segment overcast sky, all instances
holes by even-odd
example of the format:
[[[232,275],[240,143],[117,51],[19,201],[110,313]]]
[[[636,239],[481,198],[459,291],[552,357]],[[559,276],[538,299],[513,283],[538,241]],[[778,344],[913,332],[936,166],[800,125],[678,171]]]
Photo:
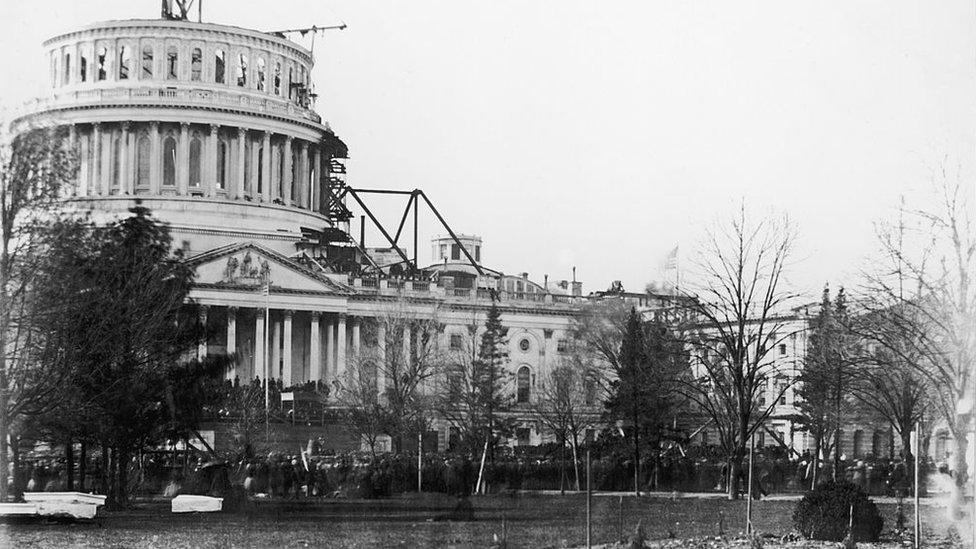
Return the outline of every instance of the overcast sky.
[[[318,110],[350,147],[349,183],[357,187],[424,189],[456,231],[483,236],[485,263],[509,273],[528,271],[534,280],[569,278],[574,264],[586,291],[603,289],[615,278],[634,291],[656,276],[661,257],[680,242],[682,262],[689,262],[705,224],[730,212],[741,197],[756,209],[789,213],[801,235],[791,282],[814,296],[825,281],[849,284],[874,246],[873,222],[890,215],[901,193],[911,198],[925,192],[933,173],[947,156],[971,181],[976,138],[976,8],[971,0],[794,2],[768,1],[661,2],[527,1],[391,1],[277,0],[273,2],[205,0],[204,21],[269,30],[346,22],[349,28],[319,36],[315,45]],[[9,107],[45,90],[47,66],[39,43],[55,33],[98,20],[158,17],[159,0],[50,1],[8,4],[0,24],[0,100]],[[437,229],[429,221],[421,225],[421,258],[429,258],[427,239]],[[395,224],[396,212],[381,208]],[[375,231],[367,244],[379,244]]]

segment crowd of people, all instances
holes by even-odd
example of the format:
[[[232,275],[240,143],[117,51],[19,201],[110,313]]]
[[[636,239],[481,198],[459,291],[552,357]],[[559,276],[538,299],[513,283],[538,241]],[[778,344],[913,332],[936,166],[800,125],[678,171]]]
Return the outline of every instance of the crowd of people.
[[[321,453],[313,442],[306,451],[296,454],[272,452],[266,455],[240,455],[217,461],[202,454],[159,452],[133,458],[133,482],[138,483],[137,493],[170,495],[185,493],[223,495],[236,490],[253,497],[282,498],[337,497],[373,498],[418,490],[418,459],[416,453],[370,455],[362,452]],[[585,464],[575,461],[565,452],[548,452],[537,455],[505,453],[487,461],[481,471],[479,456],[427,453],[421,457],[420,483],[423,491],[463,495],[473,490],[479,475],[489,491],[576,489],[577,477],[582,488],[586,487]],[[698,448],[693,451],[643,457],[639,482],[641,491],[682,492],[725,492],[730,468],[716,448]],[[808,453],[791,456],[777,449],[766,449],[753,456],[753,493],[756,497],[772,493],[809,491],[813,483],[834,479],[834,460],[821,461],[815,473],[813,457]],[[913,476],[910,462],[900,457],[848,459],[841,457],[838,476],[875,495],[909,495]],[[634,460],[621,452],[594,456],[591,465],[593,489],[604,491],[630,491],[634,489]],[[40,457],[23,461],[20,491],[58,491],[66,488],[67,478],[64,458]],[[80,486],[77,471],[74,475],[74,488],[99,492],[100,473],[98,456],[88,456],[86,485]],[[937,468],[928,458],[921,463],[923,479]],[[748,459],[740,472],[744,490]]]

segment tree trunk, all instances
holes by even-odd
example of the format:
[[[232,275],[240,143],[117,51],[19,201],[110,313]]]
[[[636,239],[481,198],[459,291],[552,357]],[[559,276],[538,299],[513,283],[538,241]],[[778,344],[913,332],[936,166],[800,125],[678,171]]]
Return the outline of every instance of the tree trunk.
[[[560,438],[561,439],[560,454],[560,494],[563,495],[565,494],[565,482],[566,478],[565,471],[565,452],[566,438],[564,433]]]
[[[634,444],[634,485],[635,495],[640,497],[640,487],[639,483],[640,473],[640,460],[639,437],[639,432],[636,419],[633,426],[634,432],[633,438]]]
[[[83,439],[80,444],[79,465],[79,491],[84,492],[86,491],[87,455],[87,443]]]
[[[8,445],[9,425],[8,404],[8,385],[5,371],[6,365],[5,360],[0,359],[0,480],[0,502],[6,502],[8,497],[8,485],[6,481],[7,471],[9,470],[8,459]],[[0,350],[4,350],[6,346],[5,338],[0,335]]]
[[[575,476],[575,489],[578,493],[580,490],[580,478],[578,458],[578,442],[576,434],[574,432],[572,439],[572,443],[573,461]]]
[[[66,481],[65,487],[66,491],[74,491],[74,461],[73,442],[69,436],[65,444],[65,459]]]
[[[740,495],[739,488],[739,478],[741,470],[742,458],[738,448],[729,463],[728,496],[729,501],[739,499]]]
[[[116,452],[117,456],[113,461],[117,470],[117,474],[116,499],[118,506],[123,508],[128,506],[128,453],[124,451],[120,450]]]
[[[820,462],[820,457],[822,450],[822,434],[816,437],[815,444],[815,450],[813,459],[810,490],[815,490],[818,481]]]
[[[968,467],[966,459],[966,454],[968,447],[968,427],[965,416],[957,416],[957,422],[953,440],[954,449],[953,456],[954,463],[952,468],[955,474],[954,478],[956,486],[960,488],[960,493],[964,492],[965,487],[967,486],[969,477],[968,472]]]
[[[101,458],[99,475],[100,473],[100,491],[102,495],[106,495],[110,501],[111,499],[110,481],[111,475],[109,470],[110,464],[110,460],[109,449],[107,441],[103,440],[100,443]]]
[[[13,491],[10,495],[14,501],[22,501],[23,484],[21,472],[20,459],[19,437],[15,436],[11,436],[11,442],[10,446],[13,469]]]

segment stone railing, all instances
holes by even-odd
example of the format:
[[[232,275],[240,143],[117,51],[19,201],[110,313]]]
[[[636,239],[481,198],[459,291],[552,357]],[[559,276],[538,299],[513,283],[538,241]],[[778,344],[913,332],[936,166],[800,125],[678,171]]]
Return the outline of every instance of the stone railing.
[[[101,88],[59,92],[50,97],[36,99],[24,105],[27,112],[34,112],[66,106],[95,105],[122,101],[142,105],[178,105],[241,108],[250,111],[307,120],[321,124],[321,117],[313,111],[301,107],[285,99],[257,96],[253,94],[229,90],[218,90],[201,88],[140,87],[136,88]]]
[[[369,295],[402,295],[410,297],[435,297],[451,301],[465,301],[490,302],[491,298],[489,290],[482,288],[475,289],[467,288],[446,288],[438,286],[428,281],[418,281],[391,279],[366,278],[349,276],[349,284],[353,286],[357,292]],[[498,295],[502,304],[511,303],[529,306],[540,304],[563,306],[574,306],[581,303],[582,298],[561,294],[499,291]]]

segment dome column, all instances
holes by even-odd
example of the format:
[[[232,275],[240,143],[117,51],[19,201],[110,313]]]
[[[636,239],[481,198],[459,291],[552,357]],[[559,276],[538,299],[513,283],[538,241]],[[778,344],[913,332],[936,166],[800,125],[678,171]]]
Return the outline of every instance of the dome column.
[[[320,325],[320,319],[321,313],[317,311],[311,312],[310,335],[310,351],[309,355],[310,367],[310,374],[309,381],[318,381],[322,379],[321,342],[320,339],[321,330]]]
[[[217,167],[218,132],[220,126],[217,124],[211,124],[207,147],[206,164],[204,183],[204,192],[206,197],[214,197],[216,193],[217,181],[216,183]]]
[[[101,194],[101,190],[99,186],[101,181],[101,172],[100,168],[102,167],[101,156],[102,144],[101,123],[93,122],[91,155],[92,161],[92,183],[90,191],[91,195]]]
[[[286,136],[282,154],[284,164],[282,188],[284,194],[283,201],[286,206],[292,206],[293,188],[293,138],[290,136]]]
[[[311,178],[312,184],[312,199],[310,207],[313,211],[319,211],[321,207],[321,154],[319,148],[315,147],[313,151],[313,161],[312,163],[314,174]]]
[[[271,202],[272,197],[271,164],[271,132],[266,130],[263,134],[261,154],[262,155],[261,178],[262,183],[261,194],[261,202]]]
[[[298,185],[296,186],[299,190],[300,195],[296,201],[301,208],[307,208],[309,199],[309,169],[308,146],[308,142],[302,141],[300,148],[300,165],[299,174],[300,180]]]
[[[154,121],[150,123],[150,156],[151,160],[150,167],[150,195],[157,196],[160,194],[161,182],[161,165],[162,161],[161,142],[158,122]]]
[[[131,179],[129,176],[129,135],[130,123],[126,121],[121,124],[121,131],[119,153],[119,157],[117,160],[119,167],[119,194],[133,194],[130,192],[131,186]]]
[[[292,369],[292,356],[293,316],[294,312],[291,310],[284,310],[283,330],[282,359],[282,371],[283,382],[285,386],[289,386],[293,384],[292,378],[293,374]]]
[[[237,170],[232,198],[237,199],[243,199],[244,195],[245,181],[246,174],[245,169],[246,141],[247,133],[245,128],[239,126],[238,130],[237,149],[238,149],[236,166]]]
[[[69,127],[69,133],[68,146],[70,153],[77,156],[79,151],[79,144],[77,128],[75,124],[71,124]],[[77,196],[79,193],[80,174],[76,170],[73,184],[68,194]],[[72,56],[76,55],[73,51]]]
[[[81,136],[79,152],[79,156],[80,162],[79,171],[78,196],[86,196],[89,194],[91,161],[90,157],[91,153],[91,134],[83,132]]]
[[[236,354],[236,319],[237,307],[227,307],[227,319],[226,350],[226,354],[231,355]],[[227,379],[234,380],[237,374],[236,367],[236,359],[228,370]]]
[[[189,122],[180,122],[180,135],[178,151],[177,174],[177,194],[183,196],[188,195],[189,171]]]

